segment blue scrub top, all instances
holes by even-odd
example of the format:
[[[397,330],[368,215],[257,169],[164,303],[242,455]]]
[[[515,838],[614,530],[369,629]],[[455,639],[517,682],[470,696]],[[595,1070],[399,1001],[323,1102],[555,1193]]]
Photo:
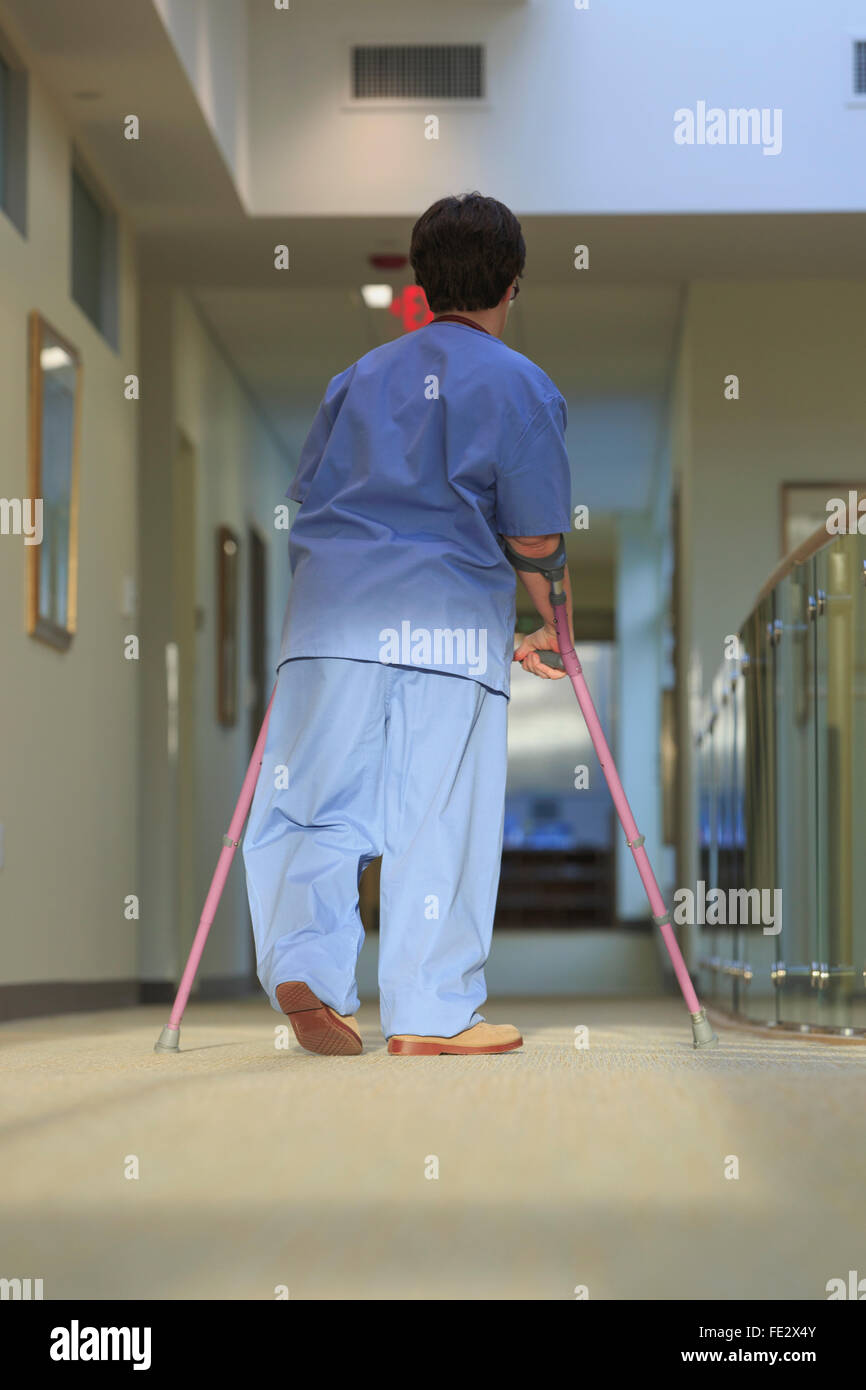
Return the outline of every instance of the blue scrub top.
[[[372,351],[331,380],[305,443],[295,479],[286,496],[301,504],[290,533],[291,586],[278,663],[301,657],[338,657],[425,668],[471,679],[508,696],[514,642],[516,578],[498,538],[570,531],[570,472],[564,437],[568,414],[563,397],[543,370],[494,336],[464,322],[436,321]]]

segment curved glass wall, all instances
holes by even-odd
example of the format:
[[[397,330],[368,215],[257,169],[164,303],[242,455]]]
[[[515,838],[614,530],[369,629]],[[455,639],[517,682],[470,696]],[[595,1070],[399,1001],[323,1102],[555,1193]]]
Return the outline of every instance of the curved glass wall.
[[[786,1029],[866,1034],[866,537],[851,534],[837,537],[790,570],[758,602],[739,633],[741,653],[727,660],[718,674],[696,743],[699,869],[707,890],[722,889],[715,919],[698,926],[700,982],[708,1001],[742,1018]]]

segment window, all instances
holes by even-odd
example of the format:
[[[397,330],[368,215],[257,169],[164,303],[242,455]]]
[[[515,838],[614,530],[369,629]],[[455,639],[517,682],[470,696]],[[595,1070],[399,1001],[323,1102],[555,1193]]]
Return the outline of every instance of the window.
[[[114,347],[117,343],[116,224],[114,215],[103,203],[79,167],[73,167],[71,185],[71,290],[73,299]]]
[[[8,217],[22,235],[26,235],[27,165],[27,75],[4,36],[0,35],[0,211]]]
[[[6,169],[9,134],[8,108],[9,104],[9,68],[0,56],[0,205],[5,211],[7,204],[7,184]]]

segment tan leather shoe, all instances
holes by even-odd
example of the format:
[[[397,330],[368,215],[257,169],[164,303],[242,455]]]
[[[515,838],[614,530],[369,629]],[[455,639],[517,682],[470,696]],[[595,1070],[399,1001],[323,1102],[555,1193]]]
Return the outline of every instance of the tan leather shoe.
[[[362,1050],[360,1031],[354,1016],[341,1016],[319,999],[305,982],[291,981],[279,985],[276,990],[277,1002],[291,1023],[297,1040],[306,1051],[324,1055],[359,1055]]]
[[[515,1050],[523,1045],[523,1039],[517,1029],[510,1025],[492,1025],[486,1022],[480,1022],[450,1038],[444,1037],[413,1035],[393,1035],[388,1042],[388,1052],[393,1055],[404,1055],[427,1056],[444,1054],[465,1055],[492,1054]]]

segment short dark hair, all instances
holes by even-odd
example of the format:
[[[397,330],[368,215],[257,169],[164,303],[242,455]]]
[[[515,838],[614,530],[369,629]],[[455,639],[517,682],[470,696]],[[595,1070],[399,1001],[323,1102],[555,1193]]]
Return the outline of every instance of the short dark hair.
[[[429,307],[435,313],[456,310],[476,311],[496,307],[511,282],[522,275],[525,262],[525,245],[519,221],[505,204],[476,192],[442,198],[427,209],[416,222],[412,233],[409,258],[417,283],[424,289]]]

